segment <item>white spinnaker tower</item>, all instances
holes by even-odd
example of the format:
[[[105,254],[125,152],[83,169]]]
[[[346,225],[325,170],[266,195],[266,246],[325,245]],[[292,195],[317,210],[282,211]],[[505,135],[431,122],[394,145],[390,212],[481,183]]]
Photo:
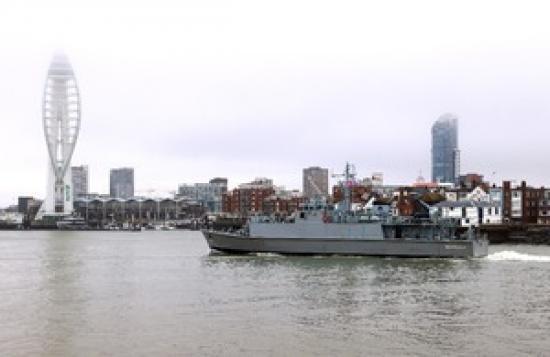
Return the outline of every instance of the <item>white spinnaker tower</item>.
[[[43,127],[49,156],[48,173],[48,183],[46,196],[37,218],[41,218],[43,215],[58,214],[70,214],[73,210],[73,194],[70,165],[71,160],[75,147],[80,127],[81,113],[80,95],[73,70],[66,56],[59,52],[54,55],[48,71],[43,97],[42,110]]]

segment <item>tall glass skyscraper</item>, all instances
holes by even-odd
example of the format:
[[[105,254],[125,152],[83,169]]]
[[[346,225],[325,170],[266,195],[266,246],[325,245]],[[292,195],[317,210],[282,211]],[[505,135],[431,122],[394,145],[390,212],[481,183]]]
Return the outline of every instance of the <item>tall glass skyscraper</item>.
[[[458,119],[454,114],[445,113],[432,125],[432,181],[443,183],[456,183],[460,173],[460,152],[458,146]]]
[[[73,213],[73,196],[70,163],[75,147],[79,132],[81,115],[80,100],[80,95],[73,70],[66,56],[59,52],[54,55],[48,71],[44,90],[42,106],[42,121],[49,158],[49,176],[46,197],[37,217],[39,218],[44,215],[67,214]]]

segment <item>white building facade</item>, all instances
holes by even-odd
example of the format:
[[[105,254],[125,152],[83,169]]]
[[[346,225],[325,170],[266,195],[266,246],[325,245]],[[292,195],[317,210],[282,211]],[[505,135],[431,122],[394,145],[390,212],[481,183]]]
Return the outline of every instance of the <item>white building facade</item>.
[[[473,226],[477,227],[481,225],[502,224],[502,209],[498,203],[468,200],[469,201],[445,201],[436,205],[439,211],[440,218],[452,218],[460,221],[460,225],[466,227]]]

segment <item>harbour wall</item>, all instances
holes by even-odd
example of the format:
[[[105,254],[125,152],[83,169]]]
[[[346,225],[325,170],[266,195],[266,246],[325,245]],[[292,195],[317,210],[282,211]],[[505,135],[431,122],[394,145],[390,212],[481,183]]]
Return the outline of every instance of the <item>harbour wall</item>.
[[[480,227],[480,232],[486,234],[491,244],[543,244],[550,245],[550,225],[528,224],[505,224],[501,225],[484,225]]]

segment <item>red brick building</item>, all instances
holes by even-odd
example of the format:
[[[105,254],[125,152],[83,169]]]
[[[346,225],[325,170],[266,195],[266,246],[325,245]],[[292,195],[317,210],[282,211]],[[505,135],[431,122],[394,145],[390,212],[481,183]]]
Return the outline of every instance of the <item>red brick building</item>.
[[[264,208],[264,200],[275,193],[274,189],[271,187],[266,187],[262,188],[237,188],[223,195],[222,200],[222,212],[233,213],[244,215],[248,215],[250,213],[263,212]]]
[[[485,189],[486,189],[490,186],[488,184],[484,182],[484,176],[476,173],[467,173],[469,174],[461,175],[459,177],[459,187],[471,190],[479,186],[481,186]]]
[[[366,203],[372,191],[371,187],[363,185],[356,185],[351,187],[352,203]],[[338,186],[333,186],[332,193],[333,198],[333,202],[336,203],[341,202],[344,198],[344,194],[342,191],[342,187]]]
[[[539,214],[540,208],[544,202],[544,188],[535,188],[528,186],[525,181],[522,181],[520,187],[512,188],[510,181],[503,181],[503,218],[504,222],[508,222],[526,224],[535,224],[539,222]]]
[[[546,189],[544,189],[542,195],[542,196],[539,202],[539,209],[538,222],[539,224],[550,225],[550,190]]]
[[[264,210],[264,200],[274,194],[275,192],[272,180],[263,178],[258,178],[250,183],[242,184],[238,187],[228,192],[222,196],[222,212],[238,214],[245,216],[252,213],[263,212]]]
[[[291,214],[297,210],[307,199],[301,196],[291,197],[280,197],[276,195],[272,195],[264,199],[263,208],[263,212],[266,214],[270,214],[279,213],[285,215]]]

